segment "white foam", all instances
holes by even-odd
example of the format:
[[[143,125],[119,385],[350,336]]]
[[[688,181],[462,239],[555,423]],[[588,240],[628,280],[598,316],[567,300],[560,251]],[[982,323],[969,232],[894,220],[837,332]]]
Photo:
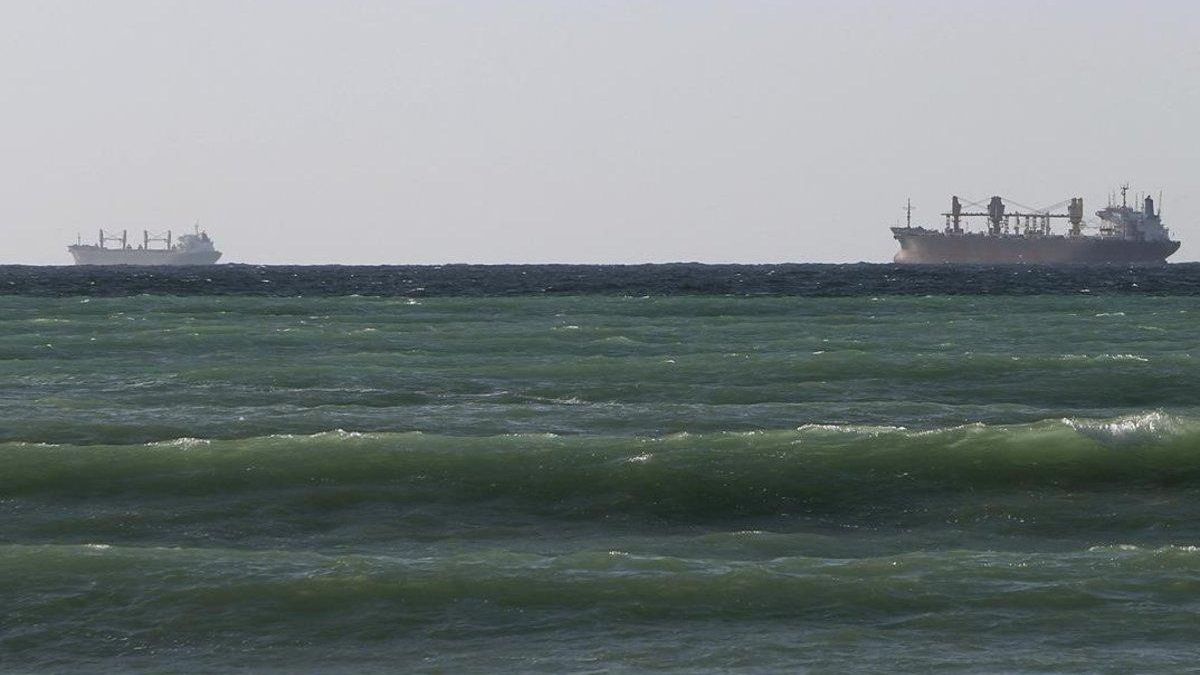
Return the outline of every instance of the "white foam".
[[[1078,361],[1082,360],[1102,362],[1141,362],[1145,363],[1150,362],[1148,358],[1138,355],[1129,353],[1123,354],[1106,354],[1097,355],[1077,354],[1065,354],[1060,356],[1058,360]]]
[[[888,433],[905,432],[908,428],[901,426],[879,425],[853,425],[819,424],[812,423],[801,425],[795,429],[799,432],[811,432],[815,431],[867,436],[873,437]]]
[[[1155,440],[1167,435],[1176,434],[1183,430],[1183,424],[1177,419],[1160,411],[1145,413],[1104,420],[1064,418],[1062,422],[1081,434],[1103,441],[1122,441]]]
[[[1114,545],[1102,545],[1092,546],[1087,549],[1088,552],[1099,553],[1105,553],[1118,552],[1125,553],[1134,552],[1157,553],[1170,553],[1174,552],[1193,553],[1200,552],[1200,546],[1190,545],[1178,545],[1172,544],[1151,548],[1130,544],[1116,544]]]
[[[145,444],[146,446],[157,447],[174,447],[186,449],[203,446],[211,444],[211,440],[191,437],[183,437],[164,441],[149,442]]]

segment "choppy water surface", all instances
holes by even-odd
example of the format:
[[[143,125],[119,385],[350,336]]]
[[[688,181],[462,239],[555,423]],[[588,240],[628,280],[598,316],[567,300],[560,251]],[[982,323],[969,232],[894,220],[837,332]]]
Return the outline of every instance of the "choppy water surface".
[[[851,294],[845,297],[605,294],[429,297],[273,297],[256,293],[95,296],[44,286],[0,298],[0,668],[15,670],[439,670],[447,671],[830,670],[1176,671],[1193,666],[1200,595],[1200,298],[1137,292],[988,296]]]

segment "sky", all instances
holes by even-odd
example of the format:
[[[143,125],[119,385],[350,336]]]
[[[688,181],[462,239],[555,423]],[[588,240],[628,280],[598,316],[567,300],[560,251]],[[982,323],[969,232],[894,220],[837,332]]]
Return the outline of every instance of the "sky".
[[[1172,260],[1200,260],[1200,2],[1188,1],[798,0],[444,0],[332,1],[10,0],[0,10],[0,263],[68,264],[67,244],[107,229],[187,231],[198,220],[231,262],[274,264],[761,262],[887,262],[898,249],[887,228],[903,220],[905,199],[912,198],[914,223],[941,227],[952,194],[975,201],[997,194],[1036,208],[1081,195],[1090,216],[1122,182],[1165,198],[1163,218],[1184,245]]]

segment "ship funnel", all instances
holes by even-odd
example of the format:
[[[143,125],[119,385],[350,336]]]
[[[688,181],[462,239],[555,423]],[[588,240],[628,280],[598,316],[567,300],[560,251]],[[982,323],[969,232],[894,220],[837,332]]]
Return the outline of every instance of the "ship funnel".
[[[1154,202],[1151,196],[1147,196],[1144,201],[1144,214],[1149,217],[1153,217],[1155,215],[1154,206]]]

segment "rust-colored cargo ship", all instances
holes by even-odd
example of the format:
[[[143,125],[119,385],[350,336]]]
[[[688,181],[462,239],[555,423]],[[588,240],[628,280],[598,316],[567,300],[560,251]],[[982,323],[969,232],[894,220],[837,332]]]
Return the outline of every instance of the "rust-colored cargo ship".
[[[970,264],[1052,264],[1075,263],[1161,264],[1180,247],[1180,242],[1172,239],[1151,196],[1144,197],[1140,210],[1127,205],[1128,186],[1122,186],[1120,206],[1113,203],[1096,213],[1101,221],[1096,234],[1084,234],[1083,199],[1074,198],[1053,207],[1017,212],[1008,211],[1002,197],[992,197],[986,206],[986,211],[976,212],[964,211],[958,196],[953,197],[943,231],[911,226],[911,206],[909,225],[890,228],[902,247],[893,260],[898,263],[925,264],[963,263]],[[986,217],[988,226],[985,232],[966,231],[963,220],[971,217]],[[1070,229],[1064,234],[1053,234],[1050,224],[1053,219],[1066,219]],[[1067,213],[1053,213],[1054,209],[1066,205]]]

